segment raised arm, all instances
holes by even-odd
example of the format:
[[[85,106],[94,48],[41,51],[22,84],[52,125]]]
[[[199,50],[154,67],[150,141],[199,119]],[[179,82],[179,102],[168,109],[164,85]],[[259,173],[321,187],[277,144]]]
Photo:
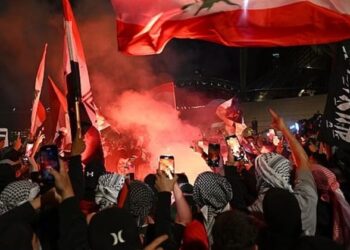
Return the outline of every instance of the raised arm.
[[[292,133],[290,131],[286,125],[282,117],[279,116],[274,110],[270,109],[269,108],[269,112],[272,118],[272,121],[271,126],[275,129],[281,131],[285,138],[288,142],[292,152],[295,163],[298,168],[310,168],[309,160],[307,155],[302,146]]]
[[[176,182],[174,186],[174,191],[175,201],[177,213],[176,219],[176,223],[186,226],[188,224],[192,221],[192,213],[191,209],[184,196],[178,184]]]

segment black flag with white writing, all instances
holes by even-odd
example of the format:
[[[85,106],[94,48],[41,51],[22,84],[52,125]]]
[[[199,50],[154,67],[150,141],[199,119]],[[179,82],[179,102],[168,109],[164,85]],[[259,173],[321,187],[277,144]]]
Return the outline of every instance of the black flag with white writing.
[[[337,146],[345,150],[350,150],[350,57],[350,41],[346,41],[341,43],[337,44],[336,56],[332,74],[330,79],[329,90],[326,107],[325,106],[324,118],[320,133],[320,139],[331,145]]]

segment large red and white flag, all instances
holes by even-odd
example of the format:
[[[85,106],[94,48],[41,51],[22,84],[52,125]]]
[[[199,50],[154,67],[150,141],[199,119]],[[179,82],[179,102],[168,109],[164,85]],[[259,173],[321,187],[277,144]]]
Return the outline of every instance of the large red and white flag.
[[[96,114],[98,110],[94,102],[84,52],[77,25],[69,0],[62,0],[64,19],[65,38],[64,41],[64,65],[67,87],[67,97],[68,111],[70,120],[72,139],[78,134],[78,126],[81,125],[82,132],[87,146],[82,155],[82,162],[86,165],[85,169],[86,173],[95,172],[95,177],[98,178],[98,173],[104,172],[104,159],[100,136],[98,130],[99,126]],[[80,122],[76,120],[80,117]],[[79,116],[77,111],[81,114]]]
[[[33,103],[31,117],[31,126],[30,131],[31,135],[35,136],[37,131],[39,127],[41,127],[46,118],[46,111],[43,105],[40,100],[40,98],[43,82],[45,67],[46,52],[47,48],[47,44],[45,44],[44,51],[39,66],[36,77],[35,86],[35,90]]]
[[[140,0],[136,1],[124,0],[111,0],[116,13],[117,35],[119,50],[134,55],[142,55],[160,53],[168,42],[173,38],[201,39],[229,46],[286,46],[320,44],[340,41],[350,38],[350,0],[344,0],[207,0]]]
[[[69,109],[72,102],[72,98],[78,95],[81,99],[83,106],[82,116],[84,115],[85,110],[92,125],[97,127],[96,111],[97,109],[93,99],[87,66],[85,58],[84,52],[77,25],[70,5],[69,0],[62,0],[64,16],[64,27],[65,31],[64,46],[64,69],[67,82],[68,96],[68,103]],[[83,122],[84,117],[82,117],[82,122]]]

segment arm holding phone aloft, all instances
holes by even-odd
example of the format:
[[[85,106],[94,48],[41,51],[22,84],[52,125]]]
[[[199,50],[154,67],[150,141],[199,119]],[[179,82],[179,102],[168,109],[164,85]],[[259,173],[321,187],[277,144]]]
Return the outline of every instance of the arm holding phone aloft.
[[[89,249],[88,242],[87,223],[84,215],[80,210],[77,198],[75,196],[70,178],[68,174],[67,170],[62,162],[60,162],[60,168],[59,172],[52,168],[49,169],[50,174],[54,175],[55,183],[55,187],[58,194],[62,197],[60,207],[59,205],[60,226],[59,224],[60,234],[59,245],[58,249],[62,249],[81,250]]]
[[[176,174],[173,179],[169,179],[163,171],[158,170],[156,177],[156,184],[155,186],[158,191],[158,202],[156,208],[155,216],[155,220],[156,236],[167,234],[172,236],[162,245],[166,249],[179,249],[181,243],[183,232],[185,227],[183,224],[175,223],[174,227],[172,227],[171,214],[170,205],[171,207],[171,192],[174,191],[176,180],[177,182],[177,178]],[[185,217],[182,214],[181,217]]]
[[[174,188],[174,192],[176,208],[177,212],[176,219],[176,223],[185,226],[191,222],[192,220],[192,213],[191,209],[184,196],[179,186],[176,181]]]

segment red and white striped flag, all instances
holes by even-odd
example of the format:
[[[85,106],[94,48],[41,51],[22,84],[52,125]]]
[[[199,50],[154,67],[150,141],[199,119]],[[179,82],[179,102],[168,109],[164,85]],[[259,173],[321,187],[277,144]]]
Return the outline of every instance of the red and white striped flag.
[[[320,44],[340,41],[350,38],[350,0],[344,0],[218,0],[140,0],[136,1],[124,0],[111,0],[116,13],[117,35],[119,50],[134,55],[142,55],[160,53],[168,42],[173,38],[199,39],[213,42],[229,46],[237,46],[241,47],[256,46],[264,47],[269,46],[286,46]]]
[[[44,51],[39,66],[36,77],[35,86],[35,90],[33,103],[31,117],[31,126],[30,131],[31,135],[35,136],[37,131],[39,127],[41,127],[46,118],[46,111],[43,105],[40,100],[40,96],[42,88],[44,75],[45,67],[46,52],[47,48],[47,44],[45,44]]]
[[[97,127],[96,111],[97,109],[93,99],[87,66],[85,58],[84,52],[77,25],[70,5],[69,0],[62,0],[64,16],[64,27],[65,31],[64,46],[64,65],[65,75],[67,80],[68,96],[68,107],[71,103],[69,96],[70,94],[77,95],[77,93],[80,97],[89,119],[93,126]],[[83,117],[83,112],[81,111]],[[82,122],[84,122],[82,118]]]
[[[83,48],[78,29],[69,0],[62,0],[64,16],[64,27],[65,31],[64,48],[64,63],[67,86],[68,91],[67,96],[68,111],[70,120],[72,138],[74,138],[78,132],[79,125],[81,125],[81,131],[83,135],[87,146],[82,155],[82,161],[86,166],[86,173],[91,172],[89,171],[95,172],[95,177],[98,178],[98,174],[104,172],[104,159],[100,135],[98,131],[99,125],[97,121],[96,113],[98,111],[93,99],[86,61]],[[78,102],[79,98],[82,102]],[[80,117],[80,121],[76,120]],[[80,114],[78,116],[77,110]]]

